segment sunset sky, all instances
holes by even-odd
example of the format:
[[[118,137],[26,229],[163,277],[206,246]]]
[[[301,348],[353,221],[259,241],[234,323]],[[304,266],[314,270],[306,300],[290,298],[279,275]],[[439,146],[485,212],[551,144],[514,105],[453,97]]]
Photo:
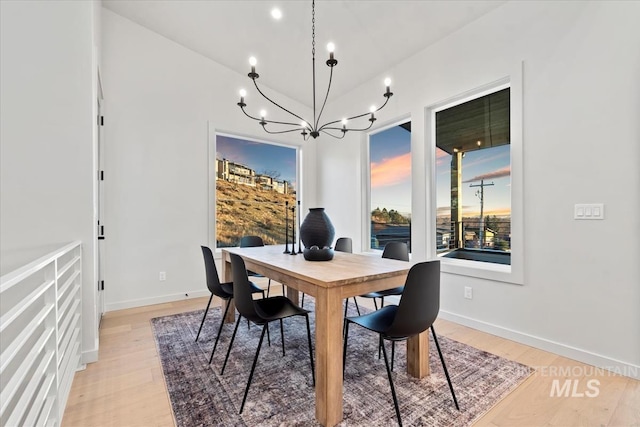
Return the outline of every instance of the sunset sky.
[[[380,208],[394,209],[402,213],[407,214],[411,212],[411,133],[400,126],[396,126],[370,136],[371,186],[371,209]]]
[[[371,185],[371,209],[379,208],[395,209],[402,213],[411,213],[411,171],[410,132],[397,126],[370,136]],[[498,146],[466,153],[463,159],[463,176],[462,197],[463,215],[480,215],[480,200],[476,193],[479,188],[469,186],[480,184],[482,178],[486,184],[495,184],[484,188],[484,215],[510,215],[510,145]],[[451,156],[440,149],[436,149],[436,178],[438,215],[449,213],[450,201],[450,170]]]
[[[226,159],[235,162],[240,163],[253,169],[258,173],[266,171],[276,171],[280,173],[280,180],[284,180],[288,181],[294,185],[296,184],[296,149],[282,146],[252,141],[220,135],[216,136],[216,158],[221,159]]]
[[[462,191],[462,197],[463,215],[480,215],[480,200],[476,193],[481,187],[470,187],[470,185],[478,185],[483,178],[485,184],[493,183],[493,186],[484,186],[484,215],[510,215],[510,144],[501,146],[473,151],[466,153],[463,158]],[[436,149],[436,163],[437,199],[438,215],[442,214],[450,208],[450,172],[451,156],[440,149]]]

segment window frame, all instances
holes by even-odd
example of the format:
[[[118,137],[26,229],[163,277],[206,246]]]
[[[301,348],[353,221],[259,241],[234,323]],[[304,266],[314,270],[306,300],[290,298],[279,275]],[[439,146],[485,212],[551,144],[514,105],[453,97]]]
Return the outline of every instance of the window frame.
[[[371,248],[371,171],[370,148],[370,138],[374,135],[400,125],[404,123],[411,122],[411,115],[407,114],[387,122],[364,134],[362,140],[362,154],[363,174],[362,181],[367,190],[362,192],[362,218],[363,218],[361,235],[363,236],[362,241],[362,250],[367,253],[381,253],[380,250]],[[413,177],[413,131],[411,135],[412,174]],[[411,179],[411,197],[410,204],[413,211],[413,179]],[[413,232],[413,227],[411,227],[411,234],[410,238],[413,246],[414,239]]]
[[[208,122],[208,151],[207,155],[208,163],[208,180],[207,184],[208,216],[208,226],[207,235],[208,245],[217,257],[219,257],[223,248],[218,248],[216,237],[217,228],[216,207],[216,171],[215,164],[216,160],[217,136],[223,136],[277,146],[288,148],[295,150],[296,164],[296,203],[299,203],[301,199],[302,183],[302,151],[301,147],[254,136],[250,136],[235,132],[217,130],[212,122]]]
[[[425,107],[425,139],[427,159],[425,163],[431,170],[427,171],[426,199],[429,203],[429,215],[427,215],[427,256],[432,259],[441,259],[441,272],[517,284],[524,284],[524,236],[523,199],[524,195],[523,180],[522,92],[522,63],[519,63],[508,76],[491,83],[451,97],[443,101]],[[437,202],[436,173],[436,142],[435,113],[440,111],[500,90],[506,88],[510,88],[510,122],[511,206],[511,266],[484,262],[447,258],[437,255],[436,228]]]

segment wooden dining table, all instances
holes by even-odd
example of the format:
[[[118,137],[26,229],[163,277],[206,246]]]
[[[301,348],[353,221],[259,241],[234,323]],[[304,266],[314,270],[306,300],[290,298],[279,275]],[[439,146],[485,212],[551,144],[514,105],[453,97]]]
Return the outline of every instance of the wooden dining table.
[[[315,297],[316,419],[322,426],[334,426],[343,420],[343,361],[342,357],[343,337],[343,305],[346,298],[404,285],[411,263],[403,261],[382,258],[376,255],[335,252],[333,260],[321,262],[306,261],[302,254],[292,255],[284,253],[284,246],[265,246],[245,248],[223,248],[222,253],[222,277],[224,282],[232,281],[230,253],[241,255],[248,270],[261,274],[286,286],[288,297],[297,302],[300,291]],[[428,330],[409,339],[407,343],[407,373],[420,379],[429,374]],[[225,321],[233,323],[235,316],[232,306]]]

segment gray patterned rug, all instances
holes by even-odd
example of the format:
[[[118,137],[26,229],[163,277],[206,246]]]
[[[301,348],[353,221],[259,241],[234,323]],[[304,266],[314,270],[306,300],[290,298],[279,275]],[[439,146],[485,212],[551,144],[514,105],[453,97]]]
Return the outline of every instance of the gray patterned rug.
[[[221,316],[220,307],[210,310],[198,342],[194,341],[202,318],[203,310],[152,319],[152,324],[176,423],[180,427],[205,426],[316,426],[314,401],[315,397],[309,364],[305,322],[303,318],[284,319],[286,355],[282,356],[280,335],[277,323],[271,325],[271,348],[264,341],[243,414],[237,415],[261,331],[260,327],[253,325],[248,331],[246,321],[240,325],[224,376],[220,372],[234,326],[225,324],[212,365],[208,361]],[[421,380],[406,376],[406,347],[403,342],[396,345],[394,379],[404,425],[420,426],[469,426],[534,372],[530,368],[439,335],[440,343],[461,410],[456,411],[433,341],[430,342],[431,375]],[[340,426],[382,426],[397,425],[393,404],[383,360],[377,357],[377,335],[352,325],[350,332],[344,387],[344,419]],[[308,297],[304,307],[313,310],[313,299]],[[350,306],[350,315],[355,314],[355,307]],[[312,310],[311,317],[312,335],[314,326]]]

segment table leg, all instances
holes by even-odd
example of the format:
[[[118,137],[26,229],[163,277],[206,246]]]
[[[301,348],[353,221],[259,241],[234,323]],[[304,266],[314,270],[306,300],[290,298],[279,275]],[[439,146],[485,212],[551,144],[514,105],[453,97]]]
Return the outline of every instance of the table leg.
[[[334,426],[343,420],[343,383],[342,360],[342,324],[343,320],[342,303],[340,288],[320,288],[316,297],[316,418],[322,426]]]
[[[429,328],[427,330],[416,336],[409,338],[407,342],[407,373],[412,376],[418,378],[422,378],[430,374],[429,361]]]
[[[223,252],[221,259],[222,283],[229,282],[233,280],[232,276],[232,272],[230,259],[229,255]],[[226,302],[229,306],[226,316],[224,320],[225,323],[235,323],[235,306],[234,301],[235,300],[231,299]]]
[[[288,298],[296,304],[298,305],[300,304],[299,299],[299,292],[297,289],[293,289],[292,287],[287,286],[286,293]]]

